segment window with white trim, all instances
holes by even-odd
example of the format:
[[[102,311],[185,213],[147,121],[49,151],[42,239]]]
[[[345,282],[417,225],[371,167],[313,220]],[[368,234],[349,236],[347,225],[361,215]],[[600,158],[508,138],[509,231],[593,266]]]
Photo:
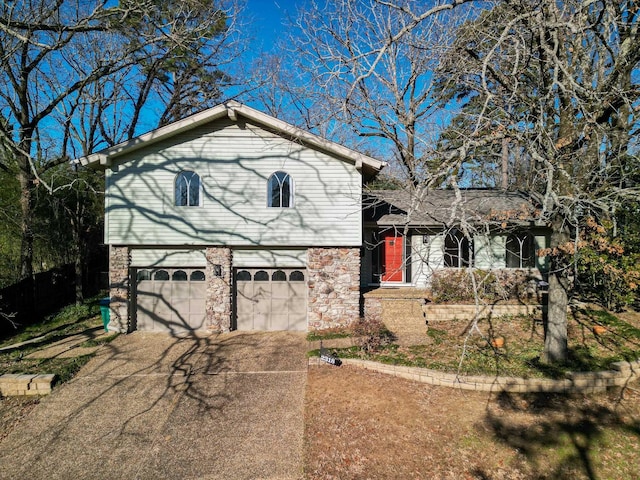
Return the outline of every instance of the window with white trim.
[[[201,183],[199,175],[192,171],[188,171],[184,170],[176,175],[174,188],[175,196],[175,206],[201,206]]]
[[[463,232],[457,229],[453,229],[445,235],[444,244],[444,263],[445,267],[454,268],[466,268],[473,264],[473,241],[464,235]]]
[[[523,232],[521,233],[513,233],[508,236],[506,242],[505,262],[507,268],[535,268],[535,248],[533,235],[527,232]]]
[[[289,174],[283,171],[276,171],[268,178],[268,190],[267,194],[268,200],[268,207],[281,208],[286,208],[293,207],[293,181]]]

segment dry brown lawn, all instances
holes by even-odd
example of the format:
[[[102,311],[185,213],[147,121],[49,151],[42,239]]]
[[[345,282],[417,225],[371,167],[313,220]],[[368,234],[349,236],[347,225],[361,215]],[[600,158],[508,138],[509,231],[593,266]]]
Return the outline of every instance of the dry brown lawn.
[[[640,394],[637,383],[627,390],[592,396],[520,395],[479,393],[421,384],[354,368],[322,365],[310,367],[306,402],[305,471],[309,479],[640,479]]]
[[[0,397],[0,442],[11,432],[20,421],[26,417],[39,402],[39,397]]]

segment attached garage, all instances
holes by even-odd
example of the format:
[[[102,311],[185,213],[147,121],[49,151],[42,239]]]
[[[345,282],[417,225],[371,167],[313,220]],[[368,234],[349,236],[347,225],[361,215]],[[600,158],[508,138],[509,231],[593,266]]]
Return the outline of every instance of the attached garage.
[[[236,329],[241,330],[284,330],[307,331],[307,273],[305,268],[236,268],[235,273],[235,287]]]
[[[201,268],[142,268],[136,270],[135,306],[137,330],[146,331],[160,331],[176,333],[201,329],[205,328],[205,309],[206,283],[205,270]]]

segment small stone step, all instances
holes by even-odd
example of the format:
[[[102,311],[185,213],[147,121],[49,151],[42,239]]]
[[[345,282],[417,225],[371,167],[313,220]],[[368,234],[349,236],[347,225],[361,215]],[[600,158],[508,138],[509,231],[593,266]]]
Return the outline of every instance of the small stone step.
[[[55,379],[55,374],[5,374],[0,376],[0,395],[5,396],[20,396],[43,395],[49,394],[52,389],[52,385]]]

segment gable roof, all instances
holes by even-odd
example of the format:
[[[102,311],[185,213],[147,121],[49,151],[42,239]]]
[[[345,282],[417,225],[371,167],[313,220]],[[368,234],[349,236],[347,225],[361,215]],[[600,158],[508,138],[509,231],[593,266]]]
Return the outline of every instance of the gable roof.
[[[484,222],[499,224],[505,222],[511,224],[535,224],[535,205],[530,197],[521,192],[511,192],[488,189],[460,189],[459,199],[455,190],[440,190],[424,189],[415,191],[401,190],[380,190],[368,192],[363,200],[364,218],[366,222],[372,222],[380,226],[406,225],[416,227],[433,227],[452,226],[464,221],[478,224]]]
[[[241,117],[286,138],[292,138],[310,147],[318,149],[353,164],[369,176],[374,175],[388,164],[304,130],[271,116],[235,101],[229,101],[146,133],[137,137],[76,160],[82,164],[104,168],[109,167],[114,159],[197,127],[221,118],[227,117],[234,122],[238,122]]]

